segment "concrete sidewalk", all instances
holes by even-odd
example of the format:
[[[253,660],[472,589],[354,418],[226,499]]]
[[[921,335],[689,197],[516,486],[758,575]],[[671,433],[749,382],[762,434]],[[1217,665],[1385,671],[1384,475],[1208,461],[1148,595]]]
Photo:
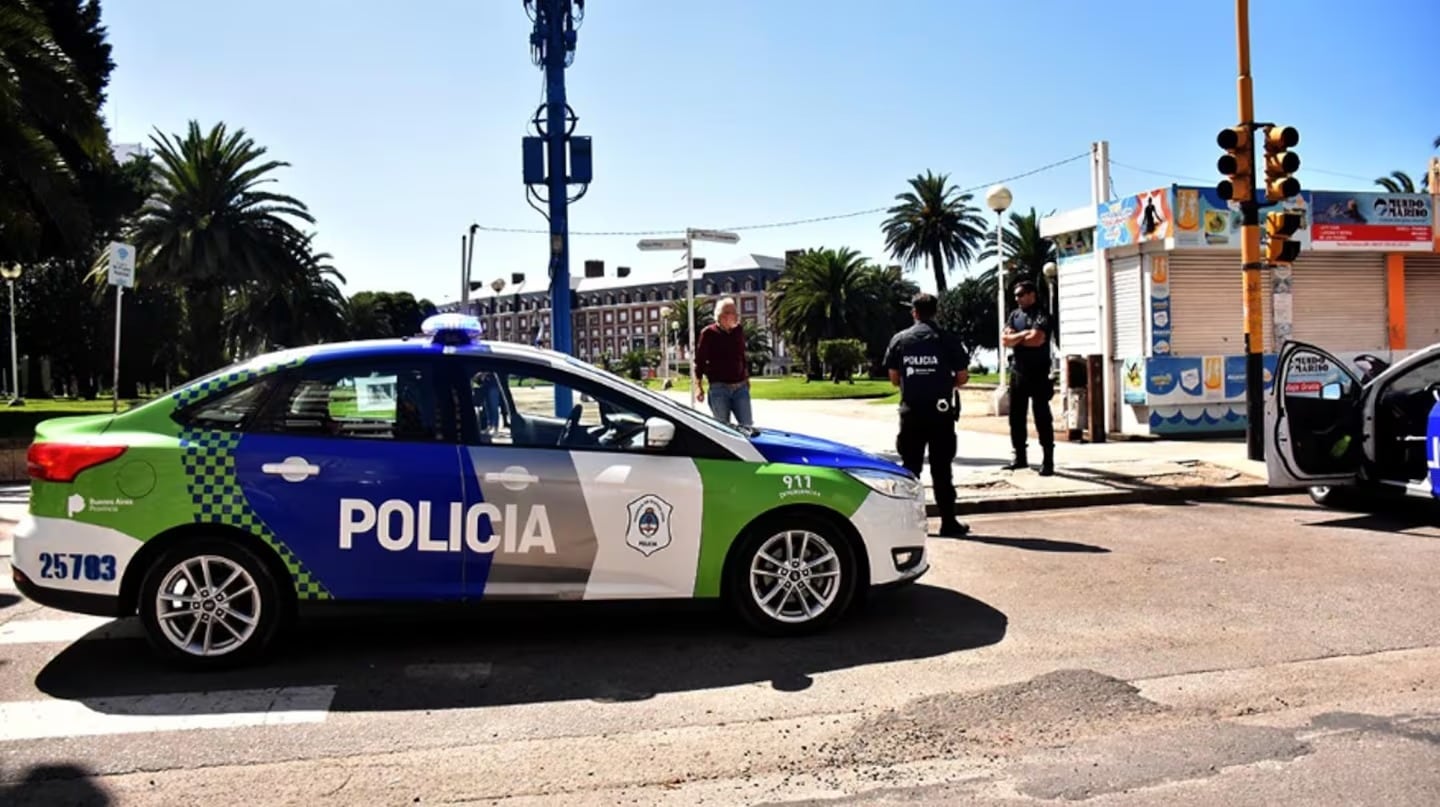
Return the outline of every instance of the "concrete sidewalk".
[[[960,514],[1081,506],[1085,505],[1194,500],[1288,493],[1267,487],[1264,463],[1248,460],[1243,439],[1166,441],[1119,439],[1101,444],[1056,442],[1056,476],[1042,478],[1037,472],[1041,452],[1032,433],[1028,449],[1033,468],[1021,471],[1002,470],[1012,457],[1007,420],[986,415],[986,393],[969,393],[964,400],[959,428],[957,457],[953,466]],[[852,445],[899,463],[894,443],[899,418],[894,405],[859,400],[799,401],[756,400],[753,405],[756,426],[808,434]],[[922,476],[934,516],[928,469]],[[685,394],[665,393],[687,403]]]

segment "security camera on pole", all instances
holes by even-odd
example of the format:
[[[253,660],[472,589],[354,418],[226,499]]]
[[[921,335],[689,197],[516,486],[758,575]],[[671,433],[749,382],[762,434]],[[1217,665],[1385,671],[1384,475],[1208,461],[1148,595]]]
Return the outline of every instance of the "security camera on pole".
[[[690,371],[690,404],[693,408],[696,403],[695,391],[697,380],[694,356],[696,339],[695,318],[693,241],[698,240],[734,244],[740,240],[737,234],[723,231],[688,228],[684,238],[656,239],[645,239],[638,242],[636,247],[643,251],[665,251],[684,250],[687,288],[686,293],[689,312],[688,328],[689,332],[688,344]]]
[[[986,196],[987,206],[997,214],[996,239],[996,250],[997,318],[998,322],[997,341],[997,365],[999,376],[999,384],[992,399],[992,413],[997,416],[1008,414],[1009,401],[1005,355],[1003,336],[1005,325],[1005,302],[1006,298],[1005,265],[1003,247],[1003,217],[1013,201],[1012,194],[1004,184],[997,184],[989,189]]]
[[[122,302],[124,288],[133,288],[135,265],[135,248],[130,244],[111,242],[107,250],[107,282],[116,288],[116,301],[112,404],[112,412],[118,412],[119,375],[120,361]]]

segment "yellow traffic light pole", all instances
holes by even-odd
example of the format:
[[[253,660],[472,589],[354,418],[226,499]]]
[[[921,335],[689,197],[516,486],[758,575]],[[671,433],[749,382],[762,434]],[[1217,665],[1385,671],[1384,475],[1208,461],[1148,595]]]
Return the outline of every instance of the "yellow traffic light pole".
[[[1254,140],[1252,136],[1243,138],[1242,147],[1246,153],[1241,170],[1249,174],[1244,179],[1249,192],[1240,197],[1242,217],[1241,240],[1246,366],[1247,452],[1251,460],[1264,460],[1263,316],[1261,280],[1264,264],[1261,259],[1258,203],[1255,197]],[[1254,132],[1253,90],[1250,69],[1248,0],[1236,0],[1239,116],[1239,127],[1249,132]]]

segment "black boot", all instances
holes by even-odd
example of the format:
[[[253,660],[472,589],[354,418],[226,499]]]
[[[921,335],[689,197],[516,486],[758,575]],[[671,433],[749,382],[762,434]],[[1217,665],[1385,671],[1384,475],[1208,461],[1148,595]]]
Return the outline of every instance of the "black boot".
[[[1023,449],[1015,452],[1013,460],[1008,464],[1001,467],[1005,470],[1020,470],[1028,468],[1028,463],[1027,452]]]
[[[958,521],[953,516],[946,518],[942,517],[939,529],[939,535],[945,537],[962,537],[969,533],[970,529],[969,525]]]
[[[1054,445],[1047,445],[1042,447],[1043,452],[1042,465],[1038,475],[1045,476],[1054,476]]]

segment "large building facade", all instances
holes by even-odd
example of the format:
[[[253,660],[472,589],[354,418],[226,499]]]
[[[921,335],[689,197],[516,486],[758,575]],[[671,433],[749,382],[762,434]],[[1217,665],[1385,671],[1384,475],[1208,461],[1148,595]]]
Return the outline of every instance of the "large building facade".
[[[617,361],[633,350],[661,350],[670,363],[686,360],[686,347],[679,338],[681,324],[671,316],[684,311],[685,279],[682,266],[671,280],[634,280],[623,267],[612,277],[571,276],[574,355],[589,362]],[[466,304],[452,303],[438,307],[442,311],[463,311],[479,318],[489,339],[553,346],[548,284],[527,279],[521,284],[505,283],[476,290]],[[761,255],[746,255],[725,265],[694,271],[694,291],[698,306],[714,303],[725,296],[735,298],[741,319],[758,325],[768,332],[774,355],[766,373],[784,373],[790,364],[782,341],[770,330],[766,294],[782,272],[784,259]],[[711,320],[697,317],[697,332]]]

